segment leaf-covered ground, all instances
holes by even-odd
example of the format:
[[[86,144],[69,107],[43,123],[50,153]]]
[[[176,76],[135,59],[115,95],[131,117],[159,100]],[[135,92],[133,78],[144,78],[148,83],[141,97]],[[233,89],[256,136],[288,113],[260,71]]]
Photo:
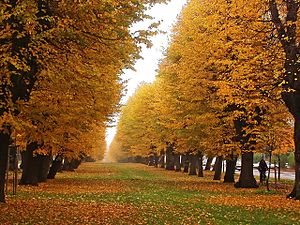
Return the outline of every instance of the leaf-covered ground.
[[[230,184],[224,184],[217,181],[212,181],[212,172],[206,173],[205,179],[177,172],[154,168],[139,164],[115,164],[85,163],[75,172],[68,172],[60,173],[55,180],[51,180],[36,187],[24,186],[19,186],[17,196],[8,196],[6,204],[0,204],[0,224],[114,224],[227,224],[300,224],[300,201],[288,200],[284,198],[289,189],[282,185],[280,189],[267,193],[264,186],[258,189],[236,189]]]

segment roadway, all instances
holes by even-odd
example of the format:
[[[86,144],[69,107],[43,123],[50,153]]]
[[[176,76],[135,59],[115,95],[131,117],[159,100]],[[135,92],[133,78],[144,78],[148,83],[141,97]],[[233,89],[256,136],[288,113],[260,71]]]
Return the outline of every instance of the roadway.
[[[280,178],[282,179],[295,180],[295,172],[281,170],[280,174]],[[271,169],[270,178],[274,178],[275,177],[274,173],[274,169]],[[259,172],[258,169],[254,168],[254,175],[259,176]],[[276,171],[278,177],[278,168]],[[267,173],[265,174],[268,174],[268,170]]]
[[[281,169],[280,178],[282,179],[295,180],[295,172],[291,171],[286,171],[283,169]],[[254,167],[253,171],[255,176],[259,176],[259,172],[257,168]],[[274,173],[274,169],[273,168],[271,169],[270,178],[274,178],[275,177]],[[240,168],[235,172],[239,174],[240,172]],[[278,177],[278,168],[276,171]],[[266,174],[267,176],[268,172],[268,170]]]

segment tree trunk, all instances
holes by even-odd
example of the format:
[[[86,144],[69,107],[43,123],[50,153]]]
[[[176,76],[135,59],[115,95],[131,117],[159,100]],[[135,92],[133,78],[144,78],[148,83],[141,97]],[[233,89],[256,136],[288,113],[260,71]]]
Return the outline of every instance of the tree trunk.
[[[300,89],[299,70],[300,66],[299,61],[299,50],[295,43],[294,44],[285,46],[286,57],[284,66],[285,70],[285,76],[286,74],[285,80],[288,81],[284,87],[285,88],[286,91],[282,93],[282,97],[291,114],[293,115],[294,119],[294,136],[295,150],[294,154],[295,158],[295,181],[293,189],[291,193],[286,198],[292,198],[300,201]],[[297,19],[297,11],[293,12]],[[298,80],[293,76],[297,73]],[[286,90],[291,88],[295,90],[295,91]],[[299,3],[294,2],[295,5]]]
[[[54,179],[58,171],[61,170],[62,166],[62,157],[58,155],[57,155],[55,159],[53,161],[48,174],[47,179]]]
[[[190,172],[189,171],[190,156],[191,155],[187,154],[185,155],[185,159],[183,163],[184,163],[184,168],[183,172],[186,173]]]
[[[173,147],[170,143],[167,147],[166,152],[166,170],[174,170],[174,160]]]
[[[242,152],[241,163],[241,172],[239,177],[239,181],[235,184],[235,187],[248,188],[257,188],[258,186],[253,174],[253,152],[249,152]]]
[[[165,154],[163,149],[162,151],[161,149],[159,158],[158,163],[160,166],[160,168],[165,168]]]
[[[154,159],[154,155],[150,155],[149,158],[148,166],[154,166],[155,164]]]
[[[224,183],[234,183],[235,181],[234,177],[236,164],[237,160],[237,158],[235,157],[231,159],[227,159],[226,162],[226,169],[224,179]]]
[[[5,202],[5,189],[6,177],[6,173],[8,157],[8,148],[10,140],[10,135],[3,132],[0,132],[0,202]]]
[[[78,167],[81,163],[81,159],[73,159],[71,160],[65,159],[65,161],[63,165],[62,170],[66,171],[70,171],[74,172]]]
[[[73,170],[78,169],[79,165],[80,167],[82,160],[81,158],[79,159],[73,159],[72,162],[72,168],[75,169]]]
[[[297,200],[300,200],[300,112],[298,118],[295,118],[294,133],[295,151],[294,156],[295,154],[295,181],[294,186],[292,192],[286,197],[289,198],[293,198]],[[299,98],[300,100],[300,97]]]
[[[39,155],[37,156],[38,160],[38,168],[39,166],[38,173],[38,182],[46,182],[48,173],[49,173],[51,163],[52,159],[52,155]]]
[[[206,162],[205,171],[209,171],[211,168],[211,164],[213,160],[214,157],[208,157]]]
[[[216,159],[215,166],[214,164],[215,171],[213,180],[221,180],[222,166],[223,157],[222,156],[218,156]]]
[[[217,157],[213,166],[212,171],[215,171],[216,169]]]
[[[190,158],[190,166],[189,175],[197,175],[196,167],[197,165],[197,156],[192,154],[191,154],[189,158]]]
[[[268,175],[266,181],[267,190],[270,191],[269,181],[270,177],[271,170],[272,156],[272,151],[269,151],[269,160],[268,171]],[[260,182],[262,182],[262,179],[260,179]]]
[[[33,155],[33,151],[37,149],[38,148],[38,144],[35,142],[31,142],[33,143],[28,144],[25,151],[21,153],[23,165],[23,169],[22,174],[19,185],[32,185],[37,186],[38,184],[39,163],[38,157]]]
[[[203,170],[203,155],[201,154],[199,154],[197,158],[198,160],[198,177],[204,177]]]
[[[300,79],[299,46],[297,42],[297,37],[299,34],[296,24],[298,20],[299,2],[297,1],[286,1],[288,6],[285,15],[282,16],[279,12],[279,8],[275,1],[269,1],[269,8],[271,19],[277,30],[278,34],[277,36],[285,53],[284,72],[285,77],[284,78],[282,97],[289,111],[293,115],[295,122],[294,128],[295,158],[295,180],[294,187],[292,191],[286,198],[292,198],[300,200]],[[287,23],[283,23],[282,20],[284,17],[287,21]],[[288,25],[293,24],[295,25]]]
[[[71,168],[71,160],[65,158],[64,161],[62,168],[63,171],[72,171],[73,173],[74,169]]]
[[[177,154],[174,154],[175,168],[175,170],[176,172],[180,172],[181,170],[180,158],[180,154],[176,153]]]
[[[158,153],[155,153],[154,158],[154,166],[157,167],[158,167],[159,158],[157,154]]]
[[[148,165],[149,165],[149,157],[145,157],[144,159],[146,160],[143,162],[143,164]]]
[[[281,164],[280,155],[277,155],[278,161],[278,181],[280,181],[281,177]]]

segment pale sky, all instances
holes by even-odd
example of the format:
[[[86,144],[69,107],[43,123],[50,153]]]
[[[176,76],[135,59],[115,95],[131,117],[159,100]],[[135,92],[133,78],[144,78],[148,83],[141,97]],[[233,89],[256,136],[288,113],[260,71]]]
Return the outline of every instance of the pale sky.
[[[126,103],[128,99],[134,92],[138,85],[142,82],[150,82],[154,81],[156,73],[158,66],[159,60],[163,58],[163,54],[164,50],[168,47],[169,37],[170,36],[172,27],[176,21],[177,17],[180,13],[183,6],[187,0],[171,0],[171,2],[167,4],[160,4],[155,6],[149,11],[149,15],[153,16],[155,18],[154,21],[161,21],[160,29],[168,33],[165,34],[159,34],[152,38],[153,47],[149,49],[144,47],[141,54],[143,58],[137,61],[134,67],[135,67],[136,71],[128,70],[124,71],[122,78],[128,80],[128,85],[127,87],[128,91],[126,96],[122,99],[122,103]],[[107,128],[106,135],[106,140],[108,147],[111,142],[116,132],[116,126],[111,128]],[[147,28],[151,23],[146,21],[136,24],[133,29]]]

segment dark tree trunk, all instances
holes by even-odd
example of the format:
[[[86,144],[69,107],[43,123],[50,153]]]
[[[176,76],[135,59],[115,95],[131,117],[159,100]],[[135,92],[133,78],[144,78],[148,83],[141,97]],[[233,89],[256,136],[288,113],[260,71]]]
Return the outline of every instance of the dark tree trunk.
[[[174,157],[173,148],[172,144],[168,144],[166,151],[166,170],[174,170]]]
[[[23,165],[23,169],[22,174],[19,185],[34,185],[34,186],[38,185],[39,164],[39,162],[38,157],[33,155],[33,151],[37,149],[38,148],[38,144],[35,142],[28,144],[25,151],[21,153]]]
[[[62,157],[58,155],[57,155],[55,159],[53,161],[48,174],[47,179],[54,179],[58,171],[62,169]]]
[[[134,157],[134,162],[143,164],[147,164],[148,162],[148,161],[147,157],[137,156]]]
[[[294,128],[295,158],[295,181],[293,191],[286,197],[295,199],[300,200],[300,65],[299,60],[300,52],[300,48],[297,42],[297,38],[298,34],[297,26],[299,6],[299,1],[286,1],[286,11],[284,16],[279,13],[280,10],[275,0],[269,0],[269,9],[272,21],[276,28],[278,34],[277,36],[285,53],[284,71],[284,83],[282,86],[283,88],[282,97],[289,111],[293,115],[295,122]],[[282,21],[284,17],[285,21]]]
[[[266,181],[267,190],[270,191],[269,181],[270,177],[271,168],[272,156],[272,151],[269,151],[269,160],[268,171],[268,175]],[[261,184],[263,182],[262,177],[263,176],[260,176],[260,180]]]
[[[154,166],[155,164],[154,159],[154,155],[150,155],[149,158],[148,166]]]
[[[154,157],[154,166],[157,167],[158,167],[159,158],[157,154],[155,154]]]
[[[38,182],[46,182],[48,173],[49,173],[51,163],[52,159],[52,155],[39,155],[37,156],[38,160]]]
[[[241,171],[240,175],[239,180],[235,185],[235,187],[248,188],[257,188],[258,186],[253,174],[253,152],[249,152],[242,152],[241,163]]]
[[[280,155],[277,155],[278,163],[278,181],[280,181],[281,177],[281,164]]]
[[[203,171],[203,155],[201,154],[199,154],[197,158],[198,160],[198,177],[203,177],[204,176]]]
[[[190,158],[189,160],[190,156],[191,155],[187,154],[185,156],[185,159],[183,163],[184,163],[184,168],[183,172],[186,173],[190,172],[189,171]]]
[[[72,168],[71,161],[71,160],[65,158],[64,161],[62,168],[63,171],[73,171],[71,172],[76,171]]]
[[[286,197],[289,198],[293,198],[297,200],[300,200],[300,113],[299,111],[299,116],[295,121],[294,133],[295,151],[294,156],[295,154],[295,181],[294,186],[292,192]],[[299,94],[299,99],[297,100],[300,100],[300,96]],[[299,110],[300,112],[300,107]]]
[[[180,172],[181,170],[180,158],[180,154],[176,153],[177,154],[174,154],[175,168],[175,170],[176,172]]]
[[[63,165],[62,170],[67,171],[72,171],[72,172],[76,170],[74,169],[77,169],[81,163],[81,159],[73,159],[71,160],[65,159],[65,161]]]
[[[189,158],[190,160],[190,166],[189,175],[197,175],[196,166],[197,168],[197,156],[192,154],[191,154]]]
[[[222,167],[222,163],[223,159],[222,156],[218,156],[216,159],[215,166],[214,164],[215,171],[213,180],[221,180]]]
[[[8,157],[8,148],[10,140],[10,135],[3,132],[0,132],[0,202],[5,202],[5,191],[6,173]]]
[[[141,156],[136,156],[134,160],[136,163],[142,163],[142,159],[143,160]]]
[[[237,159],[235,156],[234,158],[228,159],[226,161],[226,169],[224,179],[224,183],[234,183],[235,181],[234,177],[236,164],[237,160]]]
[[[205,169],[203,170],[208,171],[211,169],[211,164],[213,160],[214,157],[208,157],[206,162]]]
[[[149,165],[149,157],[145,157],[144,159],[146,160],[143,162],[143,164],[148,165]]]
[[[215,171],[216,169],[217,157],[213,166],[212,171]]]
[[[72,167],[75,169],[79,169],[77,168],[81,165],[82,159],[76,159],[72,161]]]
[[[148,164],[149,160],[149,158],[147,157],[142,157],[142,163],[146,165]]]
[[[14,104],[19,100],[28,100],[32,89],[36,80],[37,80],[36,75],[40,66],[36,56],[28,51],[29,47],[32,42],[30,34],[28,32],[24,32],[26,29],[26,24],[22,23],[22,16],[16,15],[18,5],[16,0],[5,2],[11,5],[6,9],[5,14],[10,13],[9,17],[2,19],[2,25],[6,24],[10,26],[13,32],[5,38],[1,37],[1,42],[5,42],[10,45],[9,49],[5,50],[10,52],[11,56],[18,60],[21,60],[27,70],[21,69],[10,63],[5,64],[4,71],[9,70],[9,79],[2,79],[1,85],[0,106],[0,117],[6,112],[10,112],[15,115],[19,114],[19,112],[15,106],[11,106],[11,102]],[[8,149],[10,134],[6,134],[1,131],[0,134],[0,202],[5,202],[5,195],[4,191],[5,179],[5,172],[7,165]],[[50,8],[41,10],[40,6],[40,2],[43,2],[42,5],[48,5],[47,1],[42,1],[40,0],[37,4],[37,21],[40,25],[36,32],[40,33],[51,28],[44,23],[46,22],[50,24],[48,16],[51,16]],[[25,35],[18,35],[22,33]]]

